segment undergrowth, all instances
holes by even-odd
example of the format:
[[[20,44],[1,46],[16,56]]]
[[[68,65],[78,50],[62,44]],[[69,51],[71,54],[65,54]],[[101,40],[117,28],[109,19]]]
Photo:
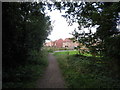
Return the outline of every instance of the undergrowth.
[[[3,80],[2,87],[5,88],[35,88],[36,86],[36,82],[38,78],[42,76],[44,70],[48,63],[47,58],[47,53],[48,55],[47,51],[43,50],[38,52],[36,51],[32,51],[28,54],[30,55],[26,63],[27,64],[21,65],[19,66],[14,69],[5,70],[8,72],[3,72]]]
[[[55,56],[56,56],[59,63],[59,65],[62,71],[64,77],[67,84],[67,87],[70,88],[120,88],[120,79],[118,77],[112,76],[113,71],[112,70],[111,71],[107,62],[107,60],[103,60],[106,58],[103,59],[103,57],[91,57],[80,55],[72,55],[60,54],[62,55],[58,54],[55,54]]]

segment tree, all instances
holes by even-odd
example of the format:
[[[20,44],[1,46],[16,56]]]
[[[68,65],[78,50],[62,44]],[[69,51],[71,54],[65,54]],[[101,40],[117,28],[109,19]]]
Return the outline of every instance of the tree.
[[[43,3],[38,3],[22,2],[6,2],[2,3],[2,12],[3,10],[2,17],[2,26],[3,30],[2,35],[3,33],[2,42],[3,40],[2,47],[3,45],[2,56],[3,60],[2,64],[3,68],[3,83],[11,81],[18,80],[13,78],[17,77],[16,70],[19,66],[24,66],[28,63],[30,63],[30,60],[32,60],[32,58],[29,60],[29,58],[34,56],[32,52],[38,53],[41,49],[42,46],[45,41],[45,40],[51,31],[52,30],[50,18],[49,17],[45,15],[43,8]]]
[[[117,26],[117,22],[120,18],[119,19],[120,6],[120,2],[66,2],[68,3],[62,2],[57,2],[56,5],[56,7],[58,7],[62,9],[66,10],[66,15],[63,15],[68,21],[71,24],[75,22],[78,22],[79,26],[79,30],[82,30],[83,26],[85,28],[89,28],[93,27],[97,25],[98,26],[97,29],[96,33],[94,34],[82,32],[80,34],[78,30],[75,36],[75,34],[73,35],[78,38],[75,38],[78,40],[79,38],[80,43],[86,44],[90,48],[94,48],[95,52],[96,50],[100,50],[101,54],[106,55],[107,46],[106,42],[107,42],[109,38],[113,37],[115,35],[119,35],[119,30],[115,27]],[[97,46],[94,46],[91,44],[95,43],[93,44],[97,43],[98,42],[100,43],[95,45]],[[92,52],[92,49],[91,50]]]

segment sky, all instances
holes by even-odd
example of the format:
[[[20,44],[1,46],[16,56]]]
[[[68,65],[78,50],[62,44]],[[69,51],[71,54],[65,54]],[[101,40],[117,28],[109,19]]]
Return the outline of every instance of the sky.
[[[64,12],[60,13],[60,11],[56,10],[54,10],[51,12],[48,11],[47,15],[49,15],[51,19],[52,23],[53,29],[51,33],[48,37],[51,41],[53,41],[57,40],[61,38],[64,40],[65,38],[69,38],[74,37],[69,33],[72,33],[76,27],[77,30],[78,25],[79,27],[78,23],[74,23],[72,26],[68,26],[68,24],[65,18],[61,16],[62,14],[63,16]],[[93,28],[93,32],[97,31],[95,30],[97,29]],[[83,30],[87,31],[89,30],[85,29]],[[47,39],[46,42],[48,42]]]
[[[68,23],[67,23],[65,18],[60,15],[64,14],[59,12],[61,11],[55,10],[51,12],[48,12],[48,16],[49,14],[52,22],[53,29],[51,33],[48,37],[48,38],[52,40],[52,41],[57,40],[61,38],[63,39],[68,38],[73,36],[69,33],[71,33],[75,30],[74,29],[78,27],[78,24],[76,23],[72,26],[68,26]]]

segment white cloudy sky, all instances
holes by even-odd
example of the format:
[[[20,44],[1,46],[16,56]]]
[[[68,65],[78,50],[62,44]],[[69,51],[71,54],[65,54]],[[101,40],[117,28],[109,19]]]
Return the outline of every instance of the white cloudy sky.
[[[48,37],[48,38],[52,40],[52,41],[57,40],[61,38],[63,39],[68,38],[73,36],[70,34],[71,33],[75,30],[74,29],[78,27],[78,24],[76,23],[73,24],[73,26],[68,26],[68,23],[67,23],[65,18],[61,16],[62,14],[63,16],[64,12],[60,13],[60,11],[56,10],[55,10],[51,12],[48,12],[48,16],[49,14],[52,22],[53,28],[53,29],[51,33]],[[96,29],[93,29],[94,32]],[[85,30],[87,30],[86,28]]]
[[[68,23],[67,23],[65,18],[61,16],[63,14],[59,12],[61,11],[55,10],[53,11],[48,13],[48,16],[49,14],[52,21],[53,29],[51,33],[48,37],[49,38],[53,41],[61,38],[63,39],[68,38],[73,36],[68,33],[72,33],[70,32],[74,31],[75,26],[77,29],[78,25],[77,23],[72,26],[68,26]]]

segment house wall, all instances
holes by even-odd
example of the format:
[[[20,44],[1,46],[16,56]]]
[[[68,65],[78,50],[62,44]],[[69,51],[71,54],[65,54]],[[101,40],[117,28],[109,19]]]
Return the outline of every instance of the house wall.
[[[47,43],[45,43],[45,46],[55,47],[59,48],[63,48],[74,49],[74,47],[76,47],[80,44],[75,42],[74,44],[73,41],[67,38],[64,40],[60,39],[53,42],[52,41]]]
[[[65,47],[69,49],[74,49],[75,46],[76,48],[79,44],[75,42],[74,44],[73,41],[65,41],[67,42],[63,42],[63,46],[65,49]]]
[[[60,39],[56,41],[56,47],[58,48],[62,48],[63,44],[63,41],[64,40]]]

